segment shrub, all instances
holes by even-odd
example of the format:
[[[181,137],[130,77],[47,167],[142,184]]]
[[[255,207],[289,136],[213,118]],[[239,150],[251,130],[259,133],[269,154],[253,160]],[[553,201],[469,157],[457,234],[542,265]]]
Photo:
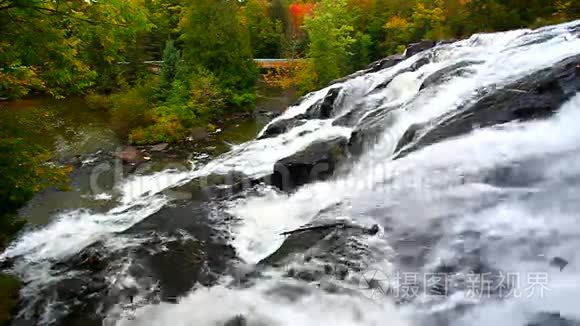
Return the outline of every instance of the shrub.
[[[183,126],[177,116],[173,114],[157,115],[153,124],[145,127],[140,127],[132,130],[129,136],[129,141],[134,144],[140,145],[167,142],[175,142],[181,140],[187,135],[187,131]]]
[[[124,92],[110,96],[111,107],[110,112],[111,123],[114,130],[120,135],[124,137],[128,134],[130,130],[146,124],[148,120],[147,117],[147,112],[152,103],[157,83],[157,79],[151,79],[146,82],[136,86]]]
[[[199,121],[198,125],[202,124],[207,121],[214,118],[222,113],[226,105],[226,92],[219,87],[217,79],[212,73],[207,70],[199,67],[189,80],[190,87],[189,94],[190,96],[188,105],[194,110],[196,116]]]

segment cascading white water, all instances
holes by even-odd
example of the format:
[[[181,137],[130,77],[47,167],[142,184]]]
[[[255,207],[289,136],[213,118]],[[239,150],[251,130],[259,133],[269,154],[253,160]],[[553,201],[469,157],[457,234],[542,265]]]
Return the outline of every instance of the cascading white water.
[[[122,325],[220,325],[238,315],[243,315],[249,325],[318,325],[324,323],[343,325],[395,325],[430,324],[434,314],[467,304],[478,304],[470,312],[448,323],[452,325],[524,325],[536,313],[554,310],[572,318],[580,319],[572,302],[580,293],[580,269],[572,264],[556,274],[548,265],[549,257],[562,256],[572,262],[580,262],[580,229],[577,216],[580,170],[574,163],[580,158],[580,131],[576,125],[580,117],[580,94],[566,103],[557,115],[547,120],[506,124],[479,130],[426,147],[399,160],[391,160],[397,142],[410,125],[433,121],[479,99],[481,89],[500,89],[515,80],[580,52],[580,39],[569,32],[580,25],[576,22],[539,29],[475,35],[469,39],[437,47],[414,56],[391,68],[357,77],[311,94],[301,104],[290,108],[277,120],[295,117],[323,98],[331,87],[341,87],[342,100],[333,112],[333,119],[309,121],[278,136],[249,142],[238,146],[204,166],[188,172],[166,171],[150,176],[135,177],[118,188],[122,194],[119,206],[105,214],[77,211],[62,213],[47,227],[24,234],[1,257],[25,257],[15,267],[30,284],[24,293],[33,297],[35,290],[59,276],[46,274],[52,264],[104,239],[117,240],[115,233],[126,229],[162,208],[170,200],[158,192],[200,176],[236,170],[253,177],[271,174],[275,162],[304,148],[314,141],[350,135],[352,128],[332,125],[334,119],[353,110],[360,110],[360,120],[375,110],[394,107],[393,120],[376,145],[368,149],[349,171],[330,180],[307,185],[290,194],[283,194],[269,187],[261,188],[261,193],[226,203],[228,212],[240,221],[231,227],[232,243],[240,258],[249,264],[257,263],[278,249],[284,240],[280,233],[311,222],[321,210],[340,204],[323,218],[343,219],[366,225],[372,224],[387,225],[397,234],[404,232],[438,238],[418,273],[427,273],[442,260],[453,261],[468,247],[479,252],[482,258],[491,265],[522,276],[531,271],[550,273],[549,291],[546,295],[506,299],[502,302],[473,298],[460,292],[443,299],[427,298],[396,307],[388,296],[375,297],[372,289],[360,289],[358,281],[362,275],[351,275],[345,280],[326,280],[352,290],[346,293],[333,294],[306,283],[288,279],[278,270],[244,288],[229,286],[231,280],[224,278],[218,287],[197,289],[174,305],[164,304],[141,307],[133,312],[134,320],[116,321]],[[364,262],[368,268],[393,278],[397,272],[393,235],[384,230],[377,236],[361,240],[371,253]],[[504,186],[482,181],[482,175],[507,166],[525,167],[531,180],[520,186]],[[472,73],[420,90],[422,83],[431,73],[466,60],[473,62]],[[282,284],[299,288],[306,293],[294,301],[272,292]],[[425,57],[430,61],[414,71],[399,73]],[[466,240],[463,234],[476,232],[479,238]],[[374,89],[394,77],[387,87]],[[527,283],[523,280],[520,291],[525,292]]]

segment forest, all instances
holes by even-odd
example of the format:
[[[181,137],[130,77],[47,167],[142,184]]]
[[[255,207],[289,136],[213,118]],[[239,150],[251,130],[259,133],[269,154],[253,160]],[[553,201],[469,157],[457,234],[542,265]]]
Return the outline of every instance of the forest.
[[[122,124],[127,143],[148,144],[179,141],[194,127],[209,128],[216,117],[251,109],[256,97],[256,81],[260,78],[277,87],[295,89],[301,94],[317,89],[342,76],[365,67],[373,61],[403,50],[407,44],[423,40],[460,39],[475,33],[539,26],[577,19],[580,14],[577,0],[321,0],[316,1],[262,0],[51,0],[0,0],[0,98],[6,101],[35,96],[69,97],[86,95],[91,110],[108,110],[113,120]],[[20,225],[13,217],[17,209],[42,188],[64,185],[69,168],[45,163],[50,154],[31,141],[21,126],[33,124],[41,134],[45,117],[15,118],[1,111],[0,128],[0,174],[0,223],[3,235],[0,244],[5,243]],[[252,58],[297,58],[292,66],[261,73]],[[153,71],[147,62],[162,61],[161,67]]]

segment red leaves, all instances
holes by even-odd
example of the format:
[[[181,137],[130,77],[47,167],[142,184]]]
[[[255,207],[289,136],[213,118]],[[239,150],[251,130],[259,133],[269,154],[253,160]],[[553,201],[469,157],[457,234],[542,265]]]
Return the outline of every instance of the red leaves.
[[[292,3],[290,6],[290,13],[292,21],[293,26],[295,30],[299,30],[304,21],[304,18],[308,15],[312,14],[314,9],[315,5],[314,3]]]

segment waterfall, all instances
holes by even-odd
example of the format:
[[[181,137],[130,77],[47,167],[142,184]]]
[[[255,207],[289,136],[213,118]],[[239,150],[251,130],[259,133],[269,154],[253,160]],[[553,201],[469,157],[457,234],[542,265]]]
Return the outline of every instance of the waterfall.
[[[536,320],[558,318],[580,322],[574,299],[580,295],[580,222],[579,218],[580,170],[576,163],[580,158],[580,81],[580,21],[537,29],[475,35],[468,39],[436,46],[383,69],[369,70],[308,95],[266,126],[256,139],[233,147],[231,151],[189,171],[166,170],[152,175],[134,176],[117,187],[119,205],[107,212],[97,214],[87,209],[59,213],[49,226],[24,232],[0,257],[15,260],[13,269],[24,281],[22,318],[37,318],[37,324],[54,324],[75,306],[72,298],[64,298],[47,291],[65,280],[88,272],[58,269],[60,264],[95,246],[114,262],[103,271],[106,281],[101,295],[133,287],[138,288],[130,300],[108,303],[103,314],[111,325],[481,325],[541,325]],[[160,253],[169,237],[161,231],[145,233],[133,232],[134,228],[183,204],[166,192],[208,176],[235,172],[254,181],[271,175],[277,162],[309,148],[312,143],[322,143],[339,138],[352,144],[356,135],[362,151],[349,153],[329,178],[314,180],[289,192],[258,181],[233,196],[203,202],[208,222],[219,237],[233,247],[236,257],[210,287],[197,284],[174,303],[150,301],[156,281],[142,271],[135,273],[125,251],[141,247],[153,237]],[[318,242],[286,256],[280,264],[267,265],[262,262],[288,243],[284,231],[335,221],[362,227],[379,225],[379,234],[368,235],[347,227],[322,235]],[[488,276],[489,287],[472,288],[469,277]],[[550,264],[553,257],[562,257],[570,263],[561,271]],[[559,90],[555,101],[533,77]],[[514,108],[533,92],[535,107]],[[197,238],[184,230],[171,235],[186,239]],[[574,80],[553,70],[575,71]],[[499,278],[508,275],[518,282],[507,283]],[[435,282],[433,277],[444,274],[445,283]],[[446,293],[433,294],[433,287]]]

